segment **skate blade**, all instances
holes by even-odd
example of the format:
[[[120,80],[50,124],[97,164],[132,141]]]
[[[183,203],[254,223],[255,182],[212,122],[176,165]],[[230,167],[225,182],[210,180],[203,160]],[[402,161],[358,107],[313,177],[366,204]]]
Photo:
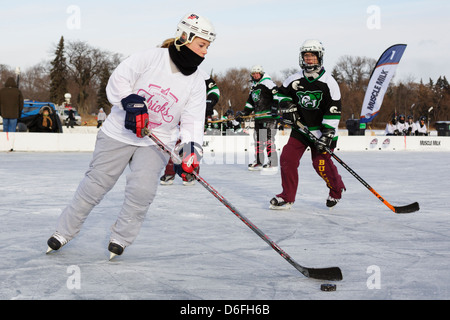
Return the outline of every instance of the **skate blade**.
[[[262,171],[267,172],[276,172],[278,171],[278,167],[269,167],[267,168],[263,168]]]
[[[110,252],[110,254],[109,261],[111,261],[116,255],[117,257],[117,254]]]
[[[283,206],[277,206],[271,205],[270,204],[269,209],[274,210],[290,210],[292,206],[293,205]]]

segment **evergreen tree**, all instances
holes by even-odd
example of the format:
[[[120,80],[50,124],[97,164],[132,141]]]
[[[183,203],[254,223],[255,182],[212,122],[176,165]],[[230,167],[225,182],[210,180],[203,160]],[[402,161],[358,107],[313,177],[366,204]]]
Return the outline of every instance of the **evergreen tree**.
[[[61,104],[64,100],[64,95],[67,91],[67,70],[66,59],[64,53],[64,39],[62,35],[55,52],[55,59],[51,62],[50,79],[50,100],[57,104]]]
[[[104,63],[106,64],[102,67],[100,74],[100,81],[99,88],[97,94],[97,99],[98,109],[103,108],[103,110],[107,113],[109,113],[111,108],[110,102],[108,100],[106,92],[106,87],[108,83],[109,77],[111,76],[111,72],[109,69],[108,64]]]

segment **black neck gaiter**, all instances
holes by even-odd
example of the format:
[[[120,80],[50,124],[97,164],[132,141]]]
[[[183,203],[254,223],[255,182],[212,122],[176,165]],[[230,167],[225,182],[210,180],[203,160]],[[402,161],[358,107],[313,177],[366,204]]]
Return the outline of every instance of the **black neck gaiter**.
[[[181,72],[185,75],[189,75],[193,74],[204,59],[205,58],[201,57],[184,45],[180,47],[180,51],[179,52],[173,44],[169,46],[169,54],[171,59]]]

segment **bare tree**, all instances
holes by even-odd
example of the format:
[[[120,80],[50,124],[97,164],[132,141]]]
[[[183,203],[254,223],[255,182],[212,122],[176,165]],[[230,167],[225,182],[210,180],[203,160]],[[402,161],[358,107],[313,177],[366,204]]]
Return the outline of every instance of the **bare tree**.
[[[67,67],[69,75],[67,79],[67,91],[74,97],[73,101],[78,108],[80,113],[88,114],[96,111],[102,106],[108,110],[108,104],[105,93],[105,89],[109,76],[122,59],[121,55],[109,53],[93,47],[82,41],[69,42],[65,49]],[[415,119],[423,115],[431,117],[432,122],[440,120],[450,120],[450,85],[444,75],[434,82],[431,78],[425,85],[421,80],[418,84],[412,79],[395,84],[391,83],[384,97],[382,106],[378,115],[370,125],[374,128],[384,128],[385,124],[396,113],[412,114]],[[342,119],[341,126],[345,126],[345,121],[352,117],[359,118],[368,82],[376,61],[370,58],[362,57],[342,56],[332,70],[332,74],[338,82],[341,91],[342,109]],[[214,108],[223,116],[230,107],[234,112],[243,110],[249,93],[250,85],[250,70],[246,68],[230,68],[223,73],[212,76],[218,85],[221,95],[219,102]],[[52,67],[51,62],[42,62],[22,72],[20,86],[26,98],[34,100],[47,101],[50,97],[50,74]],[[8,77],[15,77],[14,69],[6,65],[0,64],[0,86],[3,86]],[[279,71],[282,79],[272,78],[279,86],[288,76],[300,70],[297,68],[292,68]]]
[[[112,73],[117,66],[118,66],[122,59],[122,55],[118,54],[112,54],[109,58],[103,65],[100,72],[99,77],[99,85],[97,93],[97,105],[98,109],[103,108],[106,113],[109,113],[111,109],[111,105],[107,98],[106,89],[107,84]],[[94,111],[97,112],[97,110]]]
[[[342,110],[342,116],[340,116],[344,124],[347,119],[358,119],[360,116],[361,109],[366,89],[373,69],[376,63],[376,60],[364,57],[354,57],[346,55],[339,58],[338,62],[331,72],[333,76],[339,84],[341,92]]]
[[[371,58],[363,57],[354,57],[346,55],[339,58],[339,59],[336,65],[333,69],[332,72],[334,76],[339,83],[346,83],[350,90],[360,90],[366,87],[371,74],[376,64],[376,60]]]
[[[95,77],[100,74],[102,65],[105,63],[107,54],[99,49],[92,47],[85,42],[79,41],[72,41],[74,42],[69,42],[67,50],[68,61],[67,66],[68,66],[69,74],[74,82],[77,84],[78,90],[77,96],[78,110],[82,113],[89,113],[90,107],[87,102],[89,95],[96,92],[95,88],[93,88]]]
[[[243,109],[248,98],[250,86],[250,70],[246,68],[231,68],[224,73],[213,77],[217,84],[220,91],[220,99],[215,108],[218,112],[220,116],[223,116],[230,107],[235,112],[239,111]]]
[[[11,77],[15,77],[14,70],[12,70],[9,66],[2,64],[0,64],[0,87],[4,87],[3,86],[8,78]]]
[[[293,67],[285,69],[284,69],[280,71],[281,75],[281,79],[280,81],[282,82],[287,78],[292,75],[300,71],[300,68],[298,67]],[[281,82],[280,86],[282,84]]]
[[[41,62],[27,69],[21,73],[20,80],[20,89],[22,92],[25,99],[35,100],[40,101],[49,101],[50,97],[50,79],[48,70],[50,69],[48,62]]]

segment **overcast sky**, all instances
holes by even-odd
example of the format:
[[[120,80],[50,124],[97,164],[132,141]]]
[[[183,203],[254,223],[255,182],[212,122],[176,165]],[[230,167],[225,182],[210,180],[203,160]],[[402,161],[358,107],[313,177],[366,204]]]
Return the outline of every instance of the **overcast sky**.
[[[0,62],[13,68],[20,66],[23,71],[40,62],[53,59],[56,45],[62,35],[66,41],[78,40],[88,42],[91,46],[126,56],[138,51],[156,46],[165,39],[173,36],[178,22],[184,14],[192,11],[208,18],[215,26],[217,39],[211,46],[206,59],[201,66],[207,72],[221,73],[232,67],[250,67],[255,64],[261,64],[268,73],[275,75],[281,70],[298,66],[299,47],[306,38],[319,38],[325,46],[325,66],[330,72],[339,58],[345,55],[370,57],[377,60],[384,50],[390,46],[399,43],[408,44],[393,81],[405,80],[426,81],[430,78],[436,80],[440,75],[450,77],[450,24],[448,20],[450,13],[450,0],[414,1],[344,1],[260,0],[214,0],[183,1],[167,0],[161,1],[71,0],[7,1],[1,0],[0,21],[1,39]]]

